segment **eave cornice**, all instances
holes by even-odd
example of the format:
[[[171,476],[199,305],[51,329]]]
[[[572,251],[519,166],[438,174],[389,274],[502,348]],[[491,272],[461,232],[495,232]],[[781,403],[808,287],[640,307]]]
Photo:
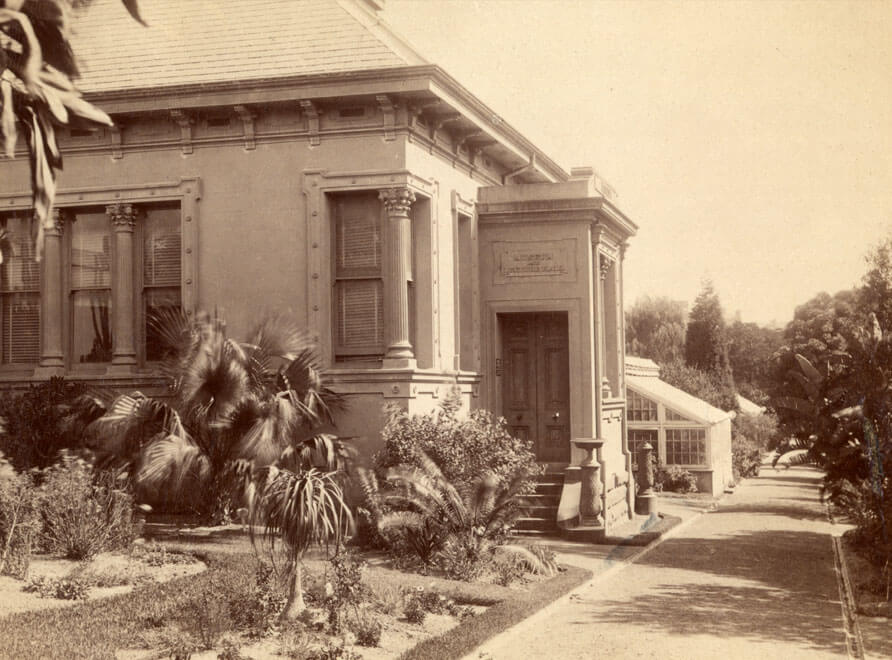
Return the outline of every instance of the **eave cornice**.
[[[565,181],[570,176],[560,166],[452,77],[436,65],[418,65],[369,70],[238,81],[231,81],[121,90],[89,91],[85,93],[86,99],[113,115],[146,113],[188,108],[275,103],[340,97],[415,94],[432,94],[457,110],[476,126],[480,133],[497,141],[514,153],[519,161],[533,162],[537,171],[547,181]]]
[[[604,224],[618,240],[624,240],[637,234],[638,226],[617,208],[614,204],[602,197],[535,200],[520,202],[507,201],[490,203],[478,202],[477,207],[478,218],[481,223],[520,223],[550,221],[568,221],[572,222],[585,221]]]

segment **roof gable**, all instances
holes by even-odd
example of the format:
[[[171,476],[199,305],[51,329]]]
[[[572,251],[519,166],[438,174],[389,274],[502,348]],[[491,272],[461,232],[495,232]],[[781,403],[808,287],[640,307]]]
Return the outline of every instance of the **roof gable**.
[[[238,5],[211,0],[189,0],[185,3],[163,0],[141,3],[141,10],[150,27],[143,27],[131,19],[118,0],[97,0],[75,19],[73,43],[82,65],[82,78],[78,85],[84,92],[101,92],[195,84],[270,79],[275,77],[346,72],[416,65],[428,63],[375,16],[348,0],[256,0]]]

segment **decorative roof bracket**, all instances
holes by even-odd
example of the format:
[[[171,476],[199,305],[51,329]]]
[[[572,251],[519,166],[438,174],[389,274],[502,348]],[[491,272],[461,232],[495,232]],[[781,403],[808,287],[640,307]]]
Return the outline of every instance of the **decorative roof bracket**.
[[[111,156],[113,160],[118,160],[123,158],[122,143],[122,135],[123,127],[119,120],[115,120],[115,123],[109,127],[109,133],[111,145]]]
[[[318,110],[312,101],[308,100],[300,100],[300,106],[307,119],[307,130],[309,134],[309,141],[311,146],[318,146],[320,142],[319,130],[320,126]]]
[[[245,150],[253,150],[256,148],[255,129],[255,120],[256,116],[246,105],[236,105],[233,109],[243,124],[245,143]]]
[[[179,125],[181,132],[181,136],[180,140],[182,153],[186,155],[193,153],[192,134],[192,128],[193,120],[185,111],[178,109],[171,109],[170,114],[174,121]]]
[[[395,109],[392,101],[386,94],[376,95],[376,100],[383,115],[384,129],[384,137],[385,141],[391,141],[395,140],[396,117]]]
[[[535,153],[531,153],[529,159],[528,163],[515,170],[505,173],[502,177],[502,181],[503,185],[509,183],[511,179],[522,174],[535,169],[537,166]]]

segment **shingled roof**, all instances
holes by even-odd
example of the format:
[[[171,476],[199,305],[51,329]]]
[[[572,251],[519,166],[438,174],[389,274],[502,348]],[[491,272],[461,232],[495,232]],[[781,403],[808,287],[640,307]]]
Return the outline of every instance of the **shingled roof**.
[[[218,0],[147,0],[139,4],[150,27],[143,27],[131,19],[118,0],[97,0],[75,20],[73,43],[82,65],[81,90],[92,93],[198,84],[268,79],[283,76],[326,74],[418,65],[428,63],[373,14],[351,0],[252,0],[240,3],[225,3]]]

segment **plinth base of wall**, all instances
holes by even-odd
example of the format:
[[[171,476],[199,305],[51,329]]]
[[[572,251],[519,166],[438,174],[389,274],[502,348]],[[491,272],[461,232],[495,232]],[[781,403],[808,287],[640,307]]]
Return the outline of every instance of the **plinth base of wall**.
[[[597,544],[603,543],[606,536],[606,528],[603,526],[578,526],[573,528],[561,529],[561,535],[569,541],[583,542]]]
[[[658,510],[658,498],[656,494],[649,494],[645,495],[637,495],[635,501],[635,513],[638,515],[644,515],[648,516],[653,514],[657,514]]]

